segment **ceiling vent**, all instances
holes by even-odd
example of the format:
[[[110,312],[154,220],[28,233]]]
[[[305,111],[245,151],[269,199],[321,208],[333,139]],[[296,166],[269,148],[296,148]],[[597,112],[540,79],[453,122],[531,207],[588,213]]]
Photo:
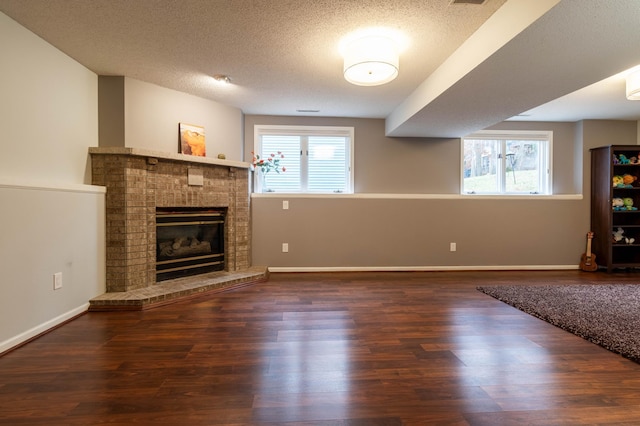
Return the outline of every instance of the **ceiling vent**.
[[[451,4],[466,4],[481,5],[485,3],[487,1],[485,0],[451,0]]]

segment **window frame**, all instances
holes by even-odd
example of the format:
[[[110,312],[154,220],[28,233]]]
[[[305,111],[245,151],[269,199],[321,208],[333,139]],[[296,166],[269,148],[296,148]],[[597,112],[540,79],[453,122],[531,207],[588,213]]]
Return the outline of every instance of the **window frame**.
[[[520,196],[531,197],[548,196],[553,195],[553,131],[547,130],[482,130],[468,135],[461,138],[460,149],[461,149],[460,160],[460,191],[461,195],[470,196],[480,196],[485,195],[511,197]],[[465,191],[465,139],[484,140],[497,140],[501,142],[501,154],[505,154],[502,150],[506,145],[506,141],[517,140],[529,141],[533,140],[537,141],[544,142],[543,151],[538,155],[543,159],[539,163],[540,169],[546,168],[546,178],[541,178],[540,187],[540,191],[536,193],[526,192],[506,192],[505,187],[505,183],[507,176],[507,169],[504,165],[506,155],[502,155],[501,161],[500,174],[498,181],[500,187],[497,192],[479,192]]]
[[[344,137],[348,138],[345,148],[345,165],[348,169],[346,174],[347,180],[345,189],[341,192],[319,191],[308,191],[308,141],[301,145],[301,151],[300,177],[301,191],[280,191],[272,193],[274,194],[330,194],[337,195],[354,193],[354,136],[355,132],[354,127],[340,126],[315,126],[293,125],[254,125],[254,152],[258,154],[262,153],[262,135],[281,136],[297,136],[302,138],[306,138],[315,136],[336,137]],[[262,183],[258,177],[258,173],[255,173],[255,179],[254,192],[265,194],[270,194],[270,192],[263,192]]]

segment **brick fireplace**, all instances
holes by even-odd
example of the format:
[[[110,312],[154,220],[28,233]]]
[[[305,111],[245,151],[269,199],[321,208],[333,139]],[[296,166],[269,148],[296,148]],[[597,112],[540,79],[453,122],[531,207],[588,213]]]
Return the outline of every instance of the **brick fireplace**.
[[[132,148],[112,147],[90,148],[93,185],[106,186],[106,278],[107,292],[129,292],[160,285],[156,283],[156,213],[158,209],[173,208],[209,208],[224,209],[226,213],[224,232],[224,271],[229,272],[248,270],[251,266],[250,251],[250,196],[249,192],[250,174],[248,163],[149,151]]]

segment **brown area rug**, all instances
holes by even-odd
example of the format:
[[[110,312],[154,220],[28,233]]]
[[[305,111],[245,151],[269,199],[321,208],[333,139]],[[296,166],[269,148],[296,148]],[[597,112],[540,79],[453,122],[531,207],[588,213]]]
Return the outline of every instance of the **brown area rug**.
[[[640,364],[640,285],[606,285],[587,284],[583,285],[483,286],[476,289],[512,306],[632,360]]]

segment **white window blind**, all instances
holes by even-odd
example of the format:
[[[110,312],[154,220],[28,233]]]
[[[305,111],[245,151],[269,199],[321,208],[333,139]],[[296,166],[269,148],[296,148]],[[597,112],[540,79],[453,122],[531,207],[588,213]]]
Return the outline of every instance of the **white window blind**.
[[[300,141],[300,136],[272,135],[264,135],[262,138],[262,149],[260,154],[262,158],[267,158],[273,153],[277,155],[279,151],[285,157],[281,159],[280,164],[287,170],[278,174],[273,172],[266,174],[263,182],[271,191],[278,192],[300,192],[301,188],[301,180]]]
[[[345,137],[316,137],[312,136],[308,138],[308,179],[307,188],[309,192],[344,192],[347,186],[349,174],[346,159],[347,158],[346,149],[347,142]]]
[[[352,193],[352,181],[353,171],[352,162],[353,128],[331,127],[274,126],[255,126],[255,151],[262,158],[269,158],[272,154],[285,156],[279,162],[286,171],[279,173],[270,172],[263,176],[257,171],[257,190],[262,192],[293,193]]]

